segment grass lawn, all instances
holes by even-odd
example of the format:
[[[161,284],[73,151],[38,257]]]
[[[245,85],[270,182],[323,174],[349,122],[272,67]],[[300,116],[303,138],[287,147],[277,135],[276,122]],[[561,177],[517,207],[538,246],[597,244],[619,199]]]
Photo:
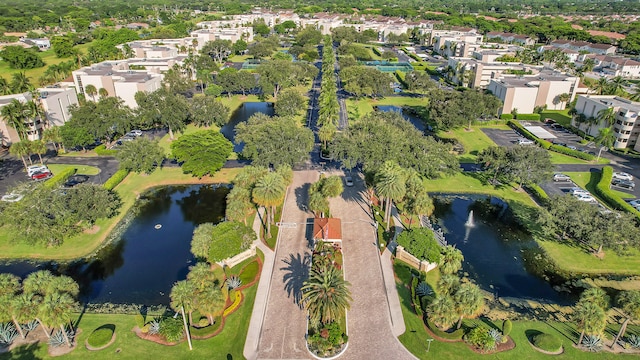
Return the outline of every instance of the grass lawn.
[[[57,174],[70,168],[76,168],[76,174],[81,175],[96,175],[100,173],[100,169],[96,167],[91,166],[79,165],[55,164],[48,164],[47,167],[51,170],[53,174]]]
[[[26,76],[30,79],[31,84],[37,87],[38,85],[38,80],[44,73],[49,65],[58,64],[66,61],[73,60],[73,58],[57,58],[53,49],[38,53],[44,62],[45,66],[33,69],[12,69],[6,61],[0,61],[0,76],[5,78],[9,82],[13,73],[24,72]],[[81,51],[79,52],[85,53],[90,44],[83,44],[74,47]]]
[[[594,161],[588,161],[577,158],[559,153],[552,151],[547,151],[550,155],[552,164],[590,164],[597,163]],[[609,160],[604,158],[600,158],[597,162],[599,164],[608,164]]]
[[[375,110],[373,107],[379,105],[408,106],[424,106],[428,105],[428,100],[425,96],[424,98],[403,96],[392,96],[379,99],[375,99],[365,98],[357,100],[351,99],[346,100],[347,111],[348,111],[350,121],[357,121],[362,116]]]
[[[115,357],[125,359],[145,359],[149,358],[166,359],[203,359],[207,358],[234,359],[244,359],[243,352],[245,341],[257,289],[257,283],[242,291],[245,297],[240,308],[226,318],[223,331],[209,340],[193,340],[193,351],[189,351],[186,340],[175,346],[166,346],[139,339],[131,330],[135,325],[134,315],[103,314],[83,314],[78,327],[83,330],[78,339],[78,347],[63,358],[68,359],[111,359]],[[93,330],[105,324],[115,324],[116,338],[115,343],[100,351],[90,351],[85,348],[84,343]],[[47,354],[47,345],[40,344],[22,347],[10,353],[0,354],[0,360],[20,358],[29,358],[48,359],[52,357]],[[116,349],[121,349],[117,354]],[[37,331],[42,331],[38,327]],[[216,354],[213,358],[211,354]]]
[[[455,139],[463,145],[465,153],[458,157],[459,161],[463,163],[475,163],[478,153],[491,146],[497,145],[477,126],[472,126],[471,131],[464,127],[444,132],[439,132],[438,135],[440,138]],[[506,125],[492,125],[488,126],[481,126],[494,129],[506,129]]]
[[[230,97],[224,95],[219,97],[219,100],[224,104],[230,108],[229,116],[245,102],[260,102],[259,98],[255,95],[248,95],[244,96],[240,95],[234,95]]]
[[[371,49],[375,47],[381,47],[372,45],[357,43],[352,43],[352,45],[358,46],[366,48],[369,52],[371,57],[371,60],[375,61],[376,60],[383,60],[383,58],[374,53],[375,52]]]
[[[510,351],[488,355],[478,354],[474,352],[463,342],[450,343],[433,341],[428,349],[427,339],[433,338],[427,332],[421,317],[417,316],[411,308],[410,291],[405,285],[410,279],[396,279],[396,283],[406,328],[406,332],[399,337],[400,342],[414,355],[421,359],[546,359],[551,356],[536,352],[528,343],[526,332],[530,330],[535,330],[553,335],[562,341],[565,350],[564,354],[554,357],[560,359],[616,359],[622,357],[630,358],[635,355],[615,355],[604,352],[598,353],[588,353],[575,349],[572,345],[578,338],[579,334],[571,323],[531,321],[513,321],[513,329],[510,335],[516,344],[515,348]],[[482,324],[500,329],[502,321],[492,322],[487,319],[464,320],[465,325],[470,326]],[[609,334],[617,332],[616,324],[612,324],[606,329]],[[429,276],[433,271],[427,274],[427,281],[431,283]],[[402,276],[395,265],[397,276]]]
[[[145,175],[132,173],[120,184],[115,189],[122,200],[123,204],[118,215],[110,219],[101,219],[96,222],[96,231],[92,233],[86,232],[64,241],[60,247],[48,247],[41,245],[33,245],[15,242],[7,231],[0,231],[0,258],[9,259],[17,259],[15,258],[70,260],[85,256],[97,250],[118,223],[133,205],[138,195],[151,187],[164,185],[224,183],[230,182],[241,169],[223,169],[213,175],[199,179],[188,174],[183,174],[181,168],[171,168],[160,169],[149,175]]]
[[[541,112],[541,120],[548,118],[552,119],[561,125],[566,127],[570,125],[571,121],[571,117],[568,113],[568,109],[563,110],[546,110]]]
[[[603,259],[598,258],[580,248],[569,244],[550,241],[538,240],[538,243],[548,256],[552,258],[555,263],[564,270],[576,273],[587,274],[610,274],[633,275],[640,275],[640,252],[636,249],[631,249],[631,255],[627,256],[618,256],[612,251],[605,250],[605,255]]]

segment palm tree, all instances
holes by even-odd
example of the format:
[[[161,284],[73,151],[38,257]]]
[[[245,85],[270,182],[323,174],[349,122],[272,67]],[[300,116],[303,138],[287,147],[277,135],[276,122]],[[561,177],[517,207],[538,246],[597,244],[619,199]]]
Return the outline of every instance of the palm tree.
[[[593,140],[597,144],[601,146],[598,153],[597,160],[599,160],[602,151],[605,147],[610,149],[614,145],[617,138],[616,134],[612,126],[600,129],[598,136]]]
[[[597,116],[598,123],[600,123],[606,126],[612,126],[615,121],[615,111],[613,107],[608,107],[598,111]]]
[[[601,334],[604,330],[606,326],[606,314],[603,308],[592,302],[585,302],[579,301],[573,315],[573,319],[577,324],[577,329],[581,332],[577,345],[581,344],[585,334],[590,335],[594,335]]]
[[[622,325],[616,337],[612,343],[611,348],[613,349],[615,345],[621,337],[623,337],[626,331],[627,326],[629,322],[634,319],[640,319],[640,291],[636,290],[629,290],[627,291],[623,291],[618,294],[617,300],[619,307],[622,311],[625,316],[625,320]]]
[[[12,101],[1,109],[0,112],[6,123],[11,127],[15,129],[18,134],[18,137],[22,140],[26,139],[27,135],[27,129],[25,123],[26,114],[28,110],[24,104],[16,99],[13,99]]]
[[[9,149],[10,154],[15,156],[19,156],[21,159],[26,170],[28,166],[25,159],[25,155],[30,155],[29,143],[25,141],[22,141],[11,144],[11,145]]]
[[[197,308],[201,313],[206,315],[209,321],[210,326],[214,323],[214,314],[224,308],[225,302],[222,292],[217,286],[211,286],[201,291],[196,294]]]
[[[0,323],[5,322],[12,321],[23,339],[25,338],[25,335],[16,316],[15,310],[12,304],[15,298],[21,290],[20,278],[12,274],[4,273],[0,273]]]
[[[55,126],[44,130],[43,134],[42,135],[42,140],[46,142],[51,142],[56,150],[56,152],[59,148],[58,144],[62,142],[62,138],[60,132],[60,127],[56,126]]]
[[[43,164],[42,154],[45,154],[47,151],[46,145],[44,141],[40,140],[36,140],[31,142],[30,147],[31,152],[36,153],[38,156],[41,164]]]
[[[449,245],[441,249],[442,255],[440,263],[440,271],[444,274],[453,274],[457,272],[461,268],[464,257],[461,251],[453,246]]]
[[[468,318],[477,315],[479,311],[483,309],[485,303],[482,293],[477,285],[470,283],[464,283],[459,288],[454,295],[454,300],[456,309],[460,317],[458,321],[457,328],[460,328],[464,317]]]
[[[98,94],[100,97],[100,99],[103,99],[109,96],[108,92],[105,88],[101,88],[98,90]]]
[[[602,95],[609,94],[609,84],[607,78],[603,77],[600,77],[597,81],[590,86],[590,88],[594,93],[598,95]]]
[[[185,310],[188,312],[190,321],[192,324],[191,318],[194,307],[194,292],[195,288],[192,282],[187,280],[185,280],[176,282],[172,288],[170,295],[171,301],[170,306],[175,311],[180,311],[182,314],[184,327],[190,350],[192,350],[191,340],[188,326],[185,314]]]
[[[624,89],[624,85],[626,85],[626,80],[621,76],[617,76],[615,77],[614,77],[608,82],[610,94],[615,95],[620,93]]]
[[[26,76],[24,72],[19,72],[12,74],[12,81],[11,79],[10,87],[13,93],[21,93],[26,92],[32,89],[33,87],[30,82],[29,78]]]
[[[634,101],[640,101],[640,86],[636,85],[635,87],[634,85],[633,91],[630,96],[630,99]],[[0,84],[0,88],[1,90],[1,86]]]
[[[282,202],[286,192],[286,186],[284,178],[279,174],[275,172],[269,172],[257,181],[253,190],[252,195],[253,201],[260,206],[264,206],[266,210],[267,237],[271,237],[270,226],[273,221],[276,207],[278,205]]]
[[[39,307],[39,311],[38,312],[43,322],[53,328],[59,327],[68,346],[71,347],[71,343],[66,331],[66,325],[70,323],[71,315],[76,305],[75,301],[69,293],[63,292],[55,292],[46,295]]]
[[[405,211],[407,211],[410,215],[414,215],[419,217],[423,215],[428,215],[432,213],[435,207],[434,206],[433,201],[426,191],[422,191],[424,192],[419,192],[416,196],[410,199],[405,206]],[[409,227],[411,227],[413,220],[413,216],[411,216],[409,220]]]
[[[309,314],[310,321],[315,324],[319,323],[326,324],[336,320],[345,315],[345,311],[349,309],[352,299],[349,288],[350,283],[343,278],[342,272],[335,267],[331,266],[324,268],[313,268],[310,273],[308,280],[305,281],[301,289],[302,293],[302,301]]]
[[[88,85],[84,87],[84,91],[87,95],[91,97],[94,102],[95,102],[95,95],[97,94],[97,90],[95,86],[91,84]]]
[[[198,262],[196,265],[192,266],[188,274],[187,273],[187,278],[193,285],[197,291],[202,291],[207,288],[213,286],[216,281],[216,276],[207,263],[203,262]]]
[[[26,293],[23,293],[14,297],[10,305],[14,316],[14,323],[24,324],[33,320],[38,317],[38,304],[41,298],[41,297]],[[18,328],[20,332],[23,329]]]
[[[12,91],[9,84],[5,78],[1,76],[0,77],[0,95],[8,95],[12,93]]]
[[[609,308],[609,297],[603,289],[596,287],[592,287],[582,292],[580,296],[579,302],[587,303],[593,303],[605,310]]]
[[[441,296],[443,295],[438,295],[429,306],[428,311],[429,317],[432,322],[438,327],[444,330],[449,329],[455,322],[458,318],[458,314],[456,313],[455,306],[453,299],[449,295]]]
[[[443,274],[438,281],[437,284],[438,293],[445,295],[451,296],[456,293],[460,286],[460,279],[458,276],[451,274]]]
[[[386,230],[389,230],[391,210],[392,210],[392,202],[395,200],[400,200],[405,196],[406,190],[406,184],[405,173],[399,165],[394,161],[386,161],[382,166],[376,175],[376,190],[380,197],[384,198],[386,205],[385,214]]]
[[[567,93],[562,93],[557,96],[559,102],[563,104],[562,107],[563,108],[564,108],[567,102],[571,99],[571,95]]]

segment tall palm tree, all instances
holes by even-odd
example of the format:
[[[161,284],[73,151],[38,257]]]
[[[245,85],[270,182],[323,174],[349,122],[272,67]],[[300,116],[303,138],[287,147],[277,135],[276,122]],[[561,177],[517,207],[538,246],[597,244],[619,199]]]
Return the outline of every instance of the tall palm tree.
[[[461,268],[464,257],[461,251],[453,246],[449,245],[441,249],[442,255],[440,263],[440,271],[444,274],[453,274],[457,272]]]
[[[324,268],[313,268],[310,273],[308,280],[305,281],[301,289],[302,293],[302,301],[309,314],[311,322],[315,324],[321,323],[326,324],[336,320],[345,315],[345,311],[349,309],[352,299],[351,294],[349,289],[350,283],[344,279],[342,272],[335,267],[331,266]]]
[[[605,126],[612,126],[615,121],[615,111],[613,107],[609,107],[607,108],[601,109],[597,114],[597,121]]]
[[[446,295],[438,295],[428,307],[428,315],[430,319],[435,325],[441,329],[446,330],[450,328],[455,323],[458,318],[458,314],[456,313],[454,301],[450,296]]]
[[[12,305],[14,300],[18,295],[21,290],[20,278],[12,274],[4,273],[0,273],[0,323],[5,322],[12,321],[23,339],[25,338],[25,335],[16,316],[15,310]]]
[[[266,223],[267,227],[267,237],[271,237],[270,226],[274,219],[275,208],[282,202],[286,192],[286,184],[284,178],[279,174],[275,172],[269,172],[257,181],[252,192],[253,201],[260,206],[264,206],[266,210],[267,219]]]
[[[597,144],[601,146],[598,153],[597,160],[600,158],[603,148],[609,148],[613,147],[617,138],[616,134],[612,126],[600,129],[598,136],[593,140]]]
[[[622,76],[616,76],[609,80],[608,84],[609,86],[609,90],[610,94],[615,95],[616,95],[622,92],[627,82],[626,81]]]
[[[190,351],[192,348],[190,334],[185,314],[185,311],[188,312],[190,321],[192,323],[191,319],[194,308],[194,292],[195,288],[192,282],[187,280],[179,281],[174,284],[171,290],[170,296],[171,300],[170,306],[175,311],[179,311],[182,313],[184,329],[188,340]]]
[[[457,328],[459,329],[461,326],[463,318],[469,318],[477,315],[479,311],[483,309],[485,304],[483,295],[478,286],[471,283],[464,283],[459,288],[454,295],[455,307],[460,317],[458,321]]]
[[[26,92],[32,89],[33,87],[29,79],[24,72],[19,72],[12,74],[12,79],[10,85],[11,89],[13,93],[21,93]]]
[[[386,161],[382,166],[376,175],[376,190],[381,197],[385,199],[386,206],[385,213],[386,230],[389,230],[390,217],[392,208],[392,202],[395,200],[400,200],[406,195],[406,184],[405,173],[399,165],[394,161]]]
[[[600,77],[597,81],[590,86],[590,88],[595,94],[600,95],[604,95],[609,94],[609,84],[607,78],[603,77]]]
[[[11,87],[10,86],[6,79],[4,77],[0,76],[0,95],[8,95],[12,93]]]
[[[70,324],[71,314],[76,306],[76,302],[70,294],[65,292],[53,292],[53,293],[45,295],[41,304],[40,304],[38,312],[42,321],[52,328],[59,327],[68,346],[71,347],[71,343],[69,337],[67,336],[66,325]]]
[[[36,140],[31,142],[31,144],[30,148],[31,152],[36,153],[38,156],[41,164],[43,164],[42,154],[45,154],[47,151],[46,145],[44,141],[40,140]]]
[[[571,95],[567,93],[563,93],[558,95],[558,100],[561,104],[562,102],[562,108],[564,108],[567,102],[571,99]]]
[[[580,301],[577,305],[573,315],[573,319],[577,324],[577,329],[581,332],[578,341],[578,345],[581,344],[585,334],[590,335],[597,335],[602,333],[606,326],[606,314],[603,308],[592,302],[584,302]]]
[[[14,98],[10,103],[0,109],[0,113],[4,119],[7,125],[15,129],[18,134],[18,137],[22,140],[27,139],[27,128],[25,123],[26,115],[28,111],[27,107],[21,102]]]
[[[192,267],[187,275],[187,280],[191,281],[196,291],[202,291],[209,287],[213,287],[216,280],[216,276],[207,263],[203,262],[199,262]]]
[[[100,97],[100,99],[103,99],[109,96],[108,92],[105,88],[101,88],[99,89],[98,90],[98,94]]]
[[[633,87],[633,90],[630,96],[630,99],[634,101],[640,101],[640,86],[637,85]],[[1,83],[0,85],[0,90],[1,88]]]
[[[93,102],[95,102],[95,95],[97,94],[97,90],[95,86],[91,84],[88,85],[84,87],[84,91],[87,95],[91,97]]]
[[[44,131],[42,135],[42,140],[46,142],[50,142],[55,146],[53,147],[57,150],[59,149],[59,145],[62,141],[62,137],[60,133],[60,127],[56,126],[55,126],[44,130]]]
[[[610,299],[606,292],[600,288],[596,287],[592,287],[585,290],[581,293],[579,301],[584,302],[593,303],[605,310],[609,308]]]
[[[22,294],[15,296],[10,304],[14,319],[14,323],[18,324],[24,324],[30,322],[38,317],[38,304],[41,298],[41,297],[26,293],[23,292]],[[23,329],[18,328],[20,332]]]
[[[444,295],[453,296],[458,290],[460,286],[460,279],[458,276],[451,274],[443,274],[438,281],[437,284],[438,293]]]
[[[224,308],[225,300],[222,292],[219,287],[215,286],[210,286],[196,293],[197,310],[203,314],[207,316],[210,326],[214,323],[214,314]]]
[[[25,157],[26,155],[30,155],[29,143],[25,141],[22,141],[11,144],[11,145],[9,149],[9,153],[12,155],[20,157],[26,170],[28,166],[26,162]]]
[[[617,298],[618,306],[622,311],[625,316],[625,320],[622,325],[616,337],[612,343],[611,348],[613,349],[620,338],[623,337],[626,331],[629,321],[636,319],[640,319],[640,291],[636,290],[629,290],[620,292]]]

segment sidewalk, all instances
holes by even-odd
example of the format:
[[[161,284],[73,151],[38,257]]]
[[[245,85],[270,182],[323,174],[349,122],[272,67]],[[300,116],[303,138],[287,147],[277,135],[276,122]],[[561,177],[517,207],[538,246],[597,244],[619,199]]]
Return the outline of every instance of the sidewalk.
[[[394,277],[393,265],[391,257],[394,250],[397,245],[395,239],[402,230],[404,229],[395,205],[392,208],[392,215],[395,226],[395,233],[394,238],[383,252],[380,259],[383,273],[384,282],[389,304],[393,335],[397,337],[404,333],[406,329],[402,313],[401,306]]]
[[[265,245],[260,239],[261,223],[264,212],[264,208],[260,208],[252,226],[258,237],[254,243],[264,254],[264,262],[259,282],[251,318],[244,348],[243,353],[246,359],[253,360],[257,358],[257,351],[264,318],[266,310],[267,300],[270,288],[270,282],[274,266],[274,252]]]

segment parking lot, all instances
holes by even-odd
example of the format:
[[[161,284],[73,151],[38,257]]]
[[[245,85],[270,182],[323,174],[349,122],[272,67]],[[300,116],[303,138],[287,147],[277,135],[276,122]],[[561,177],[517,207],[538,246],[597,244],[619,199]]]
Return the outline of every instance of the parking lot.
[[[541,127],[556,137],[555,139],[548,139],[552,143],[569,147],[574,147],[578,150],[593,154],[597,154],[597,148],[595,144],[591,143],[584,145],[580,143],[581,138],[567,130],[561,130],[555,129],[549,125],[541,123],[530,124],[523,121],[523,126],[536,125]],[[507,147],[515,145],[518,139],[523,138],[523,137],[517,130],[513,130],[488,129],[484,128],[481,130],[494,141],[497,145]]]

